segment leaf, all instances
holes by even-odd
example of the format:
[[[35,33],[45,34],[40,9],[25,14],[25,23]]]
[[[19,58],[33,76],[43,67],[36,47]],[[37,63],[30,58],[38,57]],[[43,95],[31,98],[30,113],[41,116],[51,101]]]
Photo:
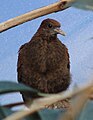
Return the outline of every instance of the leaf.
[[[7,108],[0,106],[0,120],[4,118],[13,113],[13,111]]]
[[[0,81],[0,94],[2,94],[12,92],[20,92],[18,91],[23,92],[23,91],[26,92],[30,92],[32,94],[38,95],[38,91],[34,89],[23,84],[22,84],[11,82],[3,81],[5,82]]]
[[[37,112],[35,113],[30,115],[24,118],[23,120],[44,120],[40,117],[42,116]]]
[[[78,120],[93,120],[93,101],[91,101],[89,100],[86,105],[85,105],[81,114],[80,115]]]
[[[11,114],[15,112],[10,109],[5,107],[0,106],[0,120],[5,118]],[[24,118],[23,120],[42,120],[41,117],[41,115],[37,112]]]
[[[93,10],[93,0],[73,0],[75,1],[72,5],[72,6],[80,9],[89,10]]]
[[[42,110],[39,112],[42,118],[42,120],[60,120],[58,119],[60,115],[61,113],[63,115],[66,111],[66,109],[53,109],[55,110],[49,109],[46,109]]]
[[[60,120],[79,120],[80,117],[84,108],[84,107],[86,104],[89,97],[90,92],[90,88],[89,88],[87,89],[86,89],[79,93],[75,95],[71,98],[71,105],[67,112],[62,116]],[[79,89],[78,87],[77,89]],[[75,91],[75,88],[74,89]]]

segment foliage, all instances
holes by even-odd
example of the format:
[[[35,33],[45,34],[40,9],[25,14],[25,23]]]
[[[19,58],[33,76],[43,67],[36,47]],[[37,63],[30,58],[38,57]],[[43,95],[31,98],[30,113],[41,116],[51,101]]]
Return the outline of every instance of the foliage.
[[[23,110],[17,111],[13,111],[11,108],[7,107],[1,105],[0,108],[0,120],[4,119],[5,120],[12,120],[13,117],[13,120],[19,120],[21,118],[21,120],[86,120],[84,119],[88,120],[92,120],[93,118],[93,114],[92,116],[93,110],[93,102],[88,100],[89,92],[90,94],[89,90],[89,86],[87,87],[86,87],[82,90],[78,92],[77,93],[78,89],[78,88],[75,90],[76,89],[72,90],[77,92],[76,93],[72,95],[71,101],[71,105],[69,109],[67,110],[66,108],[62,109],[54,109],[48,110],[50,109],[45,109],[44,105],[43,107],[41,107],[39,105],[40,105],[39,102],[38,98],[34,103],[33,101],[30,107],[29,105],[29,110]],[[10,82],[0,82],[0,94],[1,94],[20,91],[30,92],[32,94],[37,94],[38,96],[38,91],[37,91],[22,84]],[[43,97],[40,101],[42,106],[43,104],[42,100],[43,101],[47,102],[45,100],[47,97],[49,100],[49,96],[48,96],[44,99]],[[21,114],[21,117],[17,118],[17,117],[14,116],[18,116],[16,115]],[[37,106],[38,106],[41,108],[35,109],[34,110],[35,106],[37,108]],[[33,108],[33,112],[28,112],[32,109],[30,108]],[[22,118],[22,112],[24,112],[23,116]],[[56,99],[56,97],[53,98]],[[26,111],[27,114],[25,114]],[[42,109],[43,110],[39,110],[41,109]],[[4,88],[3,86],[4,84]]]
[[[0,81],[0,94],[2,94],[12,92],[19,92],[17,91],[23,92],[21,91],[27,92],[31,92],[29,93],[33,92],[32,93],[37,95],[38,94],[37,90],[33,89],[22,84],[18,84],[13,82],[7,82],[3,81],[5,82]]]
[[[93,10],[93,0],[75,0],[75,3],[71,5],[73,6],[80,9],[89,10]]]

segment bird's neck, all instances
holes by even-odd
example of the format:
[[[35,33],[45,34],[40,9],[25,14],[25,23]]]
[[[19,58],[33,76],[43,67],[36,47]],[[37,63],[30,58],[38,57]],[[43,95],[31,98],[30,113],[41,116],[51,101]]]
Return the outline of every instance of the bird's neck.
[[[35,35],[36,36],[40,38],[40,36],[43,40],[52,41],[57,40],[57,34],[51,35],[41,32],[39,32],[37,31]]]

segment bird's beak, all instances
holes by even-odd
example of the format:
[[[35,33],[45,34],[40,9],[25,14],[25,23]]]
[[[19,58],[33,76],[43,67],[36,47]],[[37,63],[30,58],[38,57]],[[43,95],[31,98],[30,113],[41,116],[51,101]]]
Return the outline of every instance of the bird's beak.
[[[58,34],[62,34],[60,35],[66,36],[65,32],[63,31],[59,28],[55,28],[54,31]]]

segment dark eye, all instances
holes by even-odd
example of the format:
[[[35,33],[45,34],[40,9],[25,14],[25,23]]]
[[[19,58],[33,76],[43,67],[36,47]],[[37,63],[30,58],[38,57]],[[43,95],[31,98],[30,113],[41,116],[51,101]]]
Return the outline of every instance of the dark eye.
[[[47,27],[52,28],[52,25],[50,24],[47,25],[49,26]]]

